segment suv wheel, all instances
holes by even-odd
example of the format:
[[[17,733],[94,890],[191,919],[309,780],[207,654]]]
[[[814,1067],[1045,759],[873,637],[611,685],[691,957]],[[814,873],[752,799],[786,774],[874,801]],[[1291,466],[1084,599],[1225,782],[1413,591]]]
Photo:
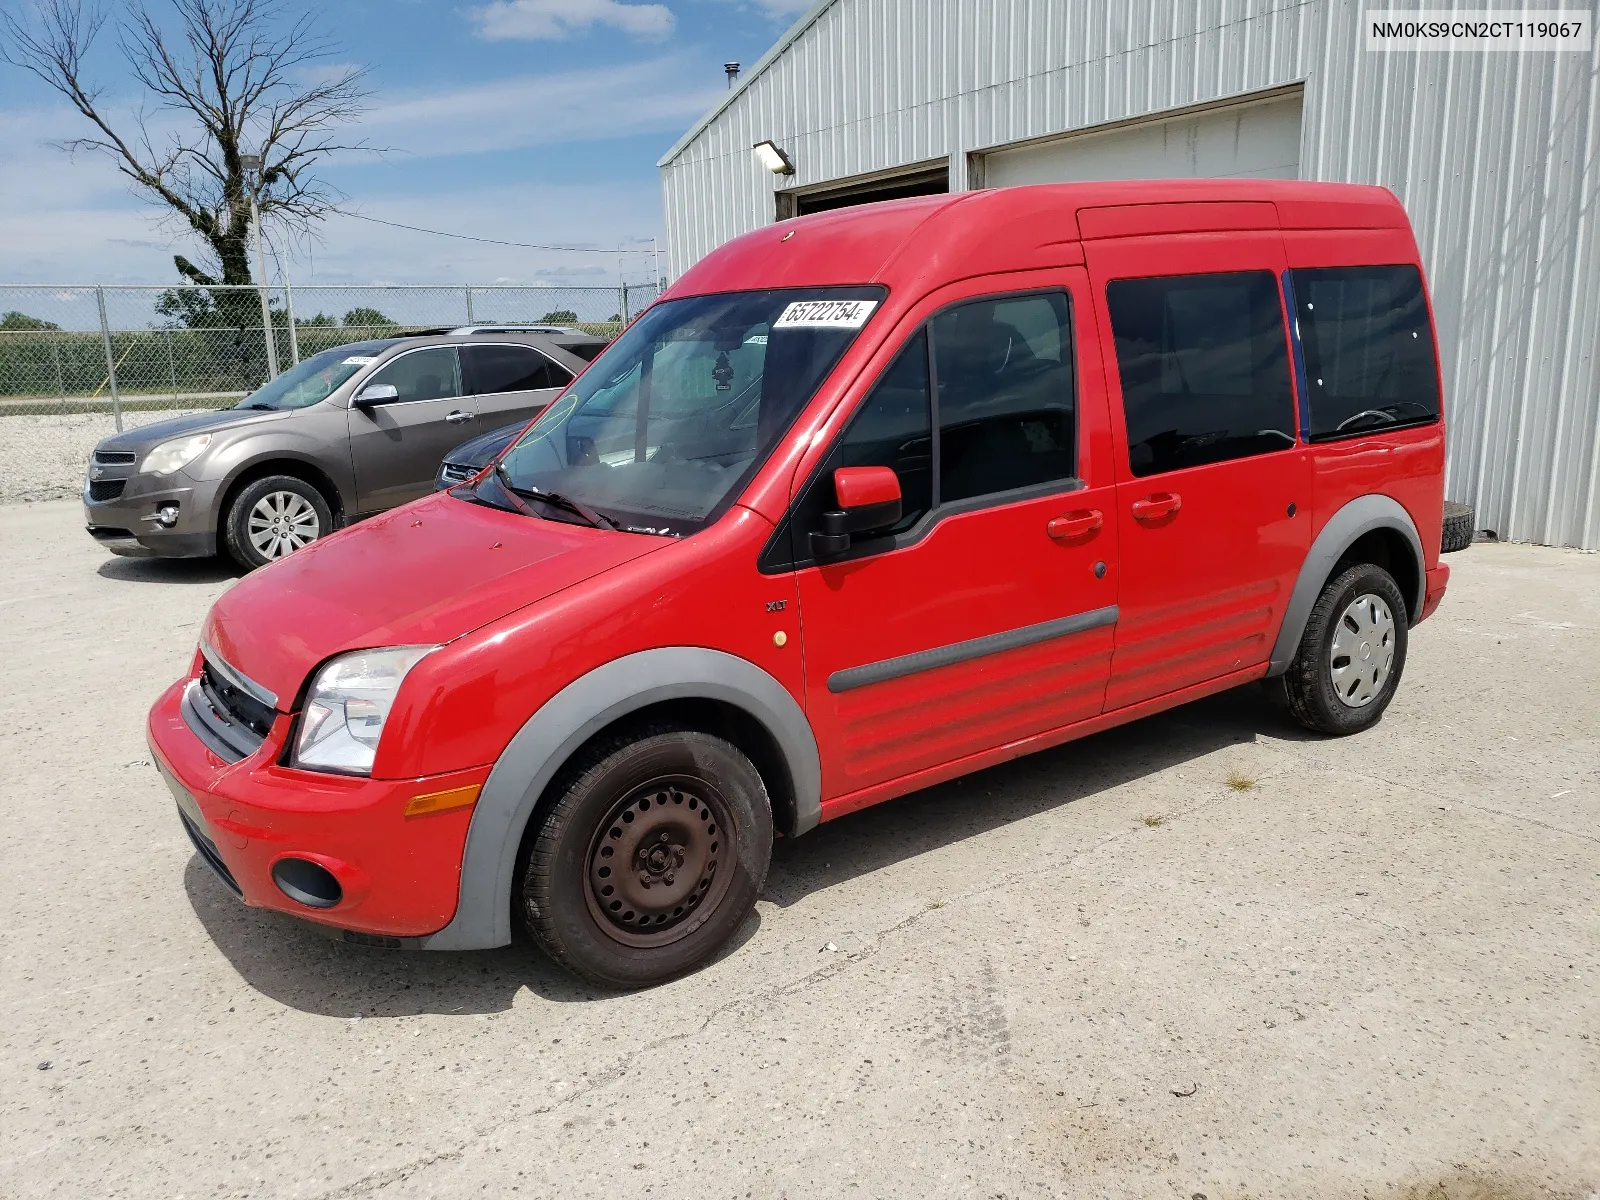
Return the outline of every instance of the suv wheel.
[[[762,778],[748,759],[726,740],[698,731],[658,725],[598,744],[557,782],[558,797],[542,818],[527,850],[521,877],[521,910],[532,937],[550,957],[589,982],[613,988],[636,988],[663,982],[705,963],[727,942],[753,908],[769,866],[773,836],[771,808]]]
[[[244,569],[255,569],[301,548],[332,530],[332,514],[327,502],[315,487],[296,477],[280,475],[256,480],[237,494],[224,519],[223,541],[229,554]]]
[[[1380,567],[1363,563],[1349,567],[1326,584],[1309,617],[1298,651],[1283,680],[1290,710],[1298,722],[1311,730],[1334,735],[1355,733],[1377,723],[1393,696],[1403,672],[1407,647],[1407,606],[1394,579]]]

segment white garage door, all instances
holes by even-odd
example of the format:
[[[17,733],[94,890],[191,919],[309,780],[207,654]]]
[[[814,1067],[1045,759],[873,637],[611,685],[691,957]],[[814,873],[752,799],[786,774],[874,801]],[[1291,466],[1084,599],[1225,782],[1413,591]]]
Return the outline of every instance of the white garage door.
[[[1082,133],[1047,142],[991,152],[985,156],[984,184],[989,187],[1098,180],[1199,177],[1210,178],[1298,178],[1302,94],[1296,93],[1169,118],[1155,118],[1102,131]]]

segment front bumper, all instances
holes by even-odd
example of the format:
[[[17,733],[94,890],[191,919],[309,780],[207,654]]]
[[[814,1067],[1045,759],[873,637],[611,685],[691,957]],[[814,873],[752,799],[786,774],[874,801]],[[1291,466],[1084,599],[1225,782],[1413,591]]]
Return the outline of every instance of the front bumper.
[[[235,763],[213,753],[190,726],[180,709],[187,678],[165,691],[148,714],[147,734],[156,765],[174,795],[185,831],[198,852],[226,886],[245,902],[362,934],[391,938],[423,937],[448,925],[456,910],[463,850],[472,812],[470,807],[406,818],[405,803],[416,796],[482,785],[489,767],[412,780],[379,780],[328,775],[293,769],[277,764],[293,721],[281,713],[261,747]],[[331,907],[315,907],[286,895],[274,878],[274,866],[291,857],[313,862],[332,873],[341,886],[341,899]]]
[[[196,482],[180,471],[168,476],[138,473],[135,465],[92,465],[82,493],[86,530],[100,544],[115,554],[143,557],[202,557],[216,554],[217,548],[215,508],[219,481]],[[177,506],[177,520],[169,526],[158,517],[164,506]]]

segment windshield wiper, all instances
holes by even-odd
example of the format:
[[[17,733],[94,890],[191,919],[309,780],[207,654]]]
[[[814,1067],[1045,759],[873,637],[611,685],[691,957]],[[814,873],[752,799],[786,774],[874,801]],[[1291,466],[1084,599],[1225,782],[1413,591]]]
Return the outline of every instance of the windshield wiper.
[[[615,521],[595,511],[578,501],[559,493],[532,488],[520,488],[514,484],[500,460],[494,463],[494,472],[502,486],[515,498],[525,498],[540,501],[572,513],[593,527],[617,531],[621,528]]]
[[[234,406],[236,410],[258,410],[269,411],[275,409],[274,405],[263,403],[249,403]]]

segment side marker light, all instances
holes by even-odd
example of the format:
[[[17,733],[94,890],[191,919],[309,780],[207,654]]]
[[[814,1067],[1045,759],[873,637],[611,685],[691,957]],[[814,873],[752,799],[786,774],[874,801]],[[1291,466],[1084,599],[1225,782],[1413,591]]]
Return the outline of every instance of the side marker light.
[[[430,815],[474,805],[481,789],[480,784],[415,796],[406,803],[403,816],[408,819],[419,816]]]

